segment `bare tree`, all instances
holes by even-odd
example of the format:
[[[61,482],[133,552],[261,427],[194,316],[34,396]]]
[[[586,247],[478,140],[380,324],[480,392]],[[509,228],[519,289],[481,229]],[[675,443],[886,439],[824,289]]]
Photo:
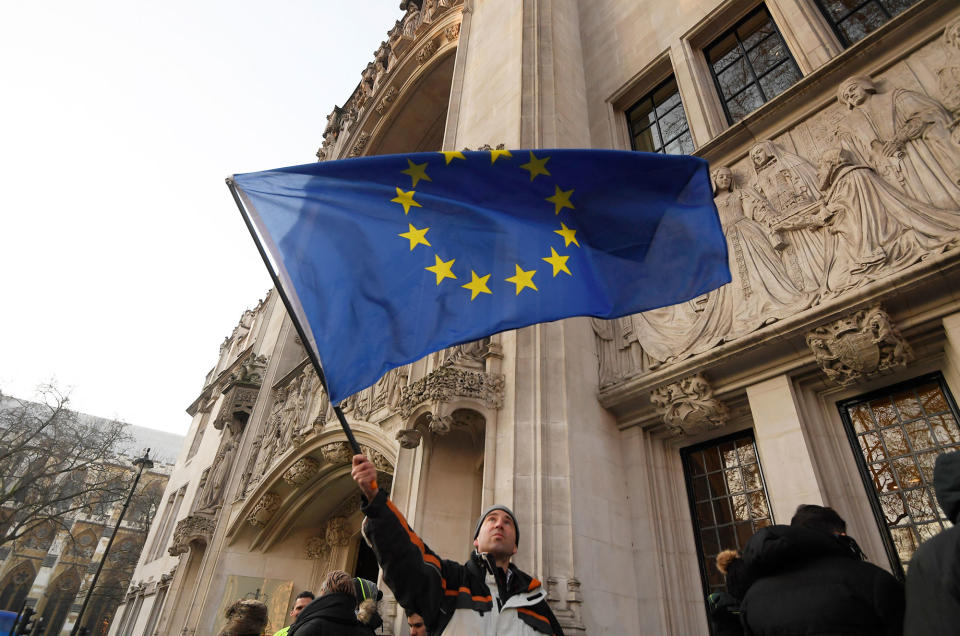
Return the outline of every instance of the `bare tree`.
[[[45,537],[51,528],[69,530],[78,513],[109,516],[114,504],[122,499],[129,490],[129,462],[117,454],[130,445],[131,439],[125,423],[80,415],[68,408],[68,397],[50,385],[40,388],[41,402],[31,402],[0,396],[0,545],[7,544],[42,528]]]

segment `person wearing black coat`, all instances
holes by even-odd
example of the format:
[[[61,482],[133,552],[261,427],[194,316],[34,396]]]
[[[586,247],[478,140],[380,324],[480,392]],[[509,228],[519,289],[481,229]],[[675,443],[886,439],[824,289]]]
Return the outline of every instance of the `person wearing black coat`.
[[[374,583],[363,578],[354,578],[342,571],[333,571],[327,575],[321,587],[321,595],[302,610],[294,624],[290,626],[288,636],[372,636],[382,624],[382,620],[376,610],[376,602],[383,596]]]
[[[908,567],[906,590],[907,597],[904,633],[908,636],[960,633],[960,524],[960,452],[952,452],[938,456],[934,469],[934,485],[939,505],[955,526],[941,532],[922,544],[914,555]]]
[[[790,526],[776,525],[763,528],[747,541],[740,559],[727,570],[727,590],[741,600],[740,611],[745,634],[755,636],[794,635],[874,636],[878,635],[897,636],[902,634],[904,606],[903,587],[893,576],[881,568],[862,560],[862,554],[855,542],[844,534],[845,524],[833,510],[819,506],[801,506]],[[821,517],[825,514],[840,521],[832,532],[824,530],[815,520],[805,527],[803,517]]]

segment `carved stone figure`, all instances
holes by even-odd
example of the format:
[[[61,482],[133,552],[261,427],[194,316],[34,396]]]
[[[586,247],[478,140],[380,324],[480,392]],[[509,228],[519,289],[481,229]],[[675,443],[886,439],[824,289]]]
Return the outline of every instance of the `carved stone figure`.
[[[190,544],[196,541],[205,545],[209,542],[212,537],[216,524],[215,520],[205,516],[191,515],[178,522],[175,528],[172,541],[168,551],[171,556],[178,556],[185,553],[189,550]]]
[[[857,311],[834,322],[811,330],[806,337],[807,344],[813,352],[821,368],[828,379],[843,385],[854,383],[862,378],[891,368],[904,366],[914,358],[912,350],[890,319],[889,315],[877,305],[868,309]]]
[[[918,92],[900,88],[891,91],[881,91],[869,77],[857,76],[845,80],[838,89],[838,100],[851,110],[846,125],[838,133],[842,146],[859,154],[862,162],[870,166],[913,199],[945,209],[960,210],[960,148],[951,138],[952,117],[940,103]]]
[[[320,449],[325,461],[334,465],[347,464],[352,461],[353,453],[349,445],[345,442],[332,442],[322,446]]]
[[[348,156],[352,158],[359,156],[363,153],[364,148],[369,140],[369,134],[365,132],[361,132],[358,137],[355,143]]]
[[[319,560],[326,557],[329,550],[329,547],[326,542],[325,530],[320,536],[313,537],[309,539],[305,547],[306,557],[312,560]]]
[[[438,49],[438,46],[435,40],[430,40],[418,51],[417,56],[418,65],[422,65],[429,60]]]
[[[664,422],[674,435],[692,435],[723,426],[726,422],[729,414],[727,407],[713,396],[712,389],[704,377],[698,373],[654,390],[651,395],[651,400],[656,406]]]
[[[819,206],[820,192],[817,187],[816,168],[801,157],[781,149],[772,142],[768,140],[759,142],[751,149],[750,155],[756,176],[752,186],[772,207],[773,213],[767,220],[767,225],[778,232],[777,238],[783,241],[783,259],[786,270],[796,287],[804,291],[817,291],[821,286],[824,269],[824,247],[822,234],[804,226],[798,227],[795,219],[802,218],[804,213],[815,209]]]
[[[343,516],[339,516],[330,519],[327,524],[326,531],[326,544],[331,547],[341,547],[346,546],[349,541],[351,534],[348,527],[347,521]]]
[[[636,319],[637,336],[645,353],[662,362],[701,353],[723,342],[733,340],[775,321],[802,311],[811,305],[816,295],[798,290],[787,274],[766,230],[756,219],[764,219],[771,212],[764,202],[751,189],[735,189],[732,171],[722,166],[712,173],[716,203],[727,240],[732,282],[693,301],[638,314]]]
[[[422,438],[422,433],[416,429],[403,429],[398,431],[395,436],[402,448],[409,449],[413,449],[420,445]]]
[[[270,491],[262,496],[248,515],[247,520],[252,526],[260,528],[265,527],[279,507],[282,500],[281,496],[277,493]]]
[[[221,504],[233,462],[234,455],[238,445],[231,428],[227,428],[224,434],[224,438],[212,464],[209,473],[201,499],[201,508],[208,508]]]
[[[947,250],[957,243],[960,217],[912,199],[889,184],[867,166],[856,164],[850,152],[839,147],[824,152],[820,159],[819,172],[820,187],[824,194],[823,222],[827,229],[826,289],[834,295],[909,266],[935,253]]]
[[[303,485],[318,473],[320,469],[320,463],[316,460],[310,457],[303,457],[295,462],[282,476],[283,480],[290,485],[296,487]]]
[[[478,399],[491,408],[500,408],[503,402],[504,376],[460,369],[453,366],[441,366],[426,376],[409,385],[403,387],[398,406],[403,417],[408,417],[417,406],[428,401],[446,402],[455,397],[465,397]]]
[[[942,41],[947,57],[947,64],[937,72],[938,85],[944,106],[952,112],[951,133],[951,139],[955,144],[960,145],[960,18],[947,25],[945,29]]]

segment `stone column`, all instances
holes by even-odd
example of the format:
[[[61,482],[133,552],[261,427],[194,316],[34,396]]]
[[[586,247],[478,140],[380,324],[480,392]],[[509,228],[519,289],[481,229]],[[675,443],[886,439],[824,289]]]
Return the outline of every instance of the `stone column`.
[[[787,376],[782,375],[746,388],[747,395],[754,422],[755,437],[775,523],[788,524],[798,504],[825,504],[808,443],[805,437],[796,397],[791,381]]]

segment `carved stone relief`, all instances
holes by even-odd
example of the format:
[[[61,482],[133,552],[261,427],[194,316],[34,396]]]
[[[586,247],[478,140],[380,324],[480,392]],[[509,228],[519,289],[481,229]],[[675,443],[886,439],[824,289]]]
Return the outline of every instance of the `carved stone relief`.
[[[311,457],[303,457],[293,464],[282,476],[283,480],[288,484],[295,487],[303,485],[318,473],[320,469],[320,463]]]
[[[360,156],[363,152],[369,139],[369,134],[366,132],[361,132],[349,154],[348,157],[352,158]]]
[[[557,620],[563,628],[572,632],[584,631],[585,627],[583,623],[581,611],[582,601],[581,585],[578,579],[572,578],[565,580],[555,577],[547,577],[547,600]]]
[[[353,455],[350,445],[346,442],[341,441],[326,444],[321,447],[321,452],[325,461],[334,465],[341,465],[351,463]]]
[[[478,399],[490,408],[500,408],[503,402],[504,376],[460,369],[451,366],[442,366],[419,380],[402,389],[398,407],[403,417],[408,417],[417,406],[428,401],[447,402],[456,397],[465,397]]]
[[[893,368],[904,366],[913,359],[912,349],[896,328],[885,311],[877,305],[868,309],[860,310],[831,323],[811,330],[806,337],[807,344],[813,352],[820,367],[828,379],[842,385],[854,383],[867,376]]]
[[[420,445],[422,438],[422,433],[416,429],[402,429],[397,432],[395,437],[398,441],[401,447],[407,449],[413,449]]]
[[[178,522],[175,528],[171,545],[168,550],[170,556],[178,556],[187,552],[192,542],[196,541],[206,545],[211,539],[217,522],[213,518],[197,515],[191,515]]]
[[[720,427],[726,424],[729,412],[726,406],[714,397],[711,387],[704,377],[698,373],[654,390],[651,395],[651,400],[655,405],[664,422],[668,427],[673,435],[692,435]]]
[[[931,57],[941,68],[924,76],[925,86],[903,61],[877,77],[853,76],[838,85],[837,101],[774,140],[764,140],[754,145],[742,163],[713,170],[717,203],[728,244],[732,283],[691,301],[613,321],[594,321],[601,385],[703,353],[888,276],[957,246],[960,224],[960,19],[947,26],[942,38],[926,46],[942,49]]]
[[[260,528],[265,527],[279,507],[282,500],[281,496],[277,493],[268,490],[258,501],[247,517],[247,520],[252,526]]]
[[[417,56],[418,64],[422,65],[429,60],[438,49],[438,44],[433,40],[429,41],[418,51]]]

